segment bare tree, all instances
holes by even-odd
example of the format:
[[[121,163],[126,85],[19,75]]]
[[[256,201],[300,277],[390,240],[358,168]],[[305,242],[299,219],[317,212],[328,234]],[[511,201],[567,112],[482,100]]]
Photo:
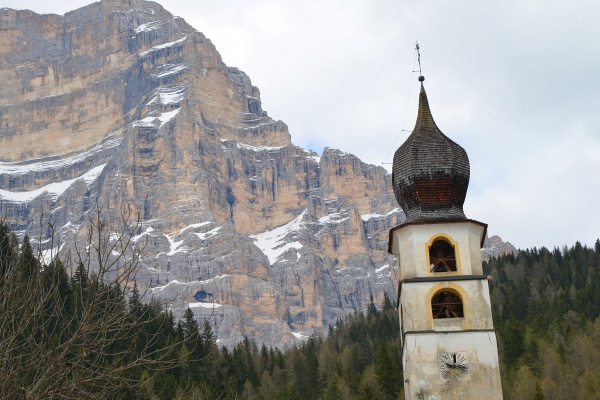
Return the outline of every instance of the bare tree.
[[[54,398],[102,398],[123,397],[138,390],[141,376],[150,377],[158,371],[175,366],[178,361],[177,352],[181,345],[176,339],[172,316],[155,305],[143,304],[146,288],[140,292],[134,283],[144,245],[135,245],[133,240],[141,225],[140,218],[128,207],[121,211],[117,230],[112,231],[112,224],[105,221],[101,207],[97,206],[88,216],[85,244],[76,246],[72,256],[61,262],[57,256],[47,266],[36,257],[26,236],[20,247],[5,222],[0,224],[0,398],[24,398],[31,399]]]

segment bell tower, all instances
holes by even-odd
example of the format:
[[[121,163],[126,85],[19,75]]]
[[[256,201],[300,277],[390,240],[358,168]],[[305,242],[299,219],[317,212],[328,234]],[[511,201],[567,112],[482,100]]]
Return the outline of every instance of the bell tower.
[[[389,252],[398,257],[398,308],[400,316],[405,395],[405,399],[473,399],[477,398],[502,399],[502,395],[495,330],[493,324],[487,275],[483,275],[481,251],[488,225],[467,218],[463,210],[470,174],[469,160],[465,150],[442,133],[433,120],[423,82],[425,77],[419,76],[421,84],[417,122],[411,134],[395,153],[392,178],[395,196],[406,216],[405,222],[389,231]]]

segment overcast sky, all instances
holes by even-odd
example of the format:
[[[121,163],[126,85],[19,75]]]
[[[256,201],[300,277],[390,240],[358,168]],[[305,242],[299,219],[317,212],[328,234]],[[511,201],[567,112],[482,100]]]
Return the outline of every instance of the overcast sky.
[[[467,150],[471,163],[471,182],[465,206],[466,216],[489,224],[489,234],[497,234],[520,248],[570,246],[578,241],[591,246],[600,235],[600,2],[592,0],[506,0],[499,2],[470,1],[330,0],[278,1],[212,0],[159,0],[166,9],[181,17],[213,41],[226,64],[243,69],[260,89],[263,107],[271,117],[287,122],[294,144],[320,152],[327,146],[352,153],[372,164],[391,163],[394,151],[405,139],[415,123],[418,92],[415,40],[420,42],[422,69],[433,115],[440,130]],[[89,3],[85,0],[64,0],[57,2],[34,0],[3,0],[0,6],[61,14]]]

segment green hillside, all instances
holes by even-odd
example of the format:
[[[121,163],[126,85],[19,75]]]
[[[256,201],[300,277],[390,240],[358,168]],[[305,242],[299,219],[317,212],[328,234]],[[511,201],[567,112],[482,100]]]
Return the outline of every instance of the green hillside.
[[[502,375],[505,397],[517,399],[600,399],[600,286],[600,241],[596,241],[594,248],[589,248],[577,243],[569,248],[549,250],[545,248],[520,251],[514,256],[504,256],[485,263],[484,268],[493,278],[490,286],[495,327],[499,335],[500,356],[502,360]]]

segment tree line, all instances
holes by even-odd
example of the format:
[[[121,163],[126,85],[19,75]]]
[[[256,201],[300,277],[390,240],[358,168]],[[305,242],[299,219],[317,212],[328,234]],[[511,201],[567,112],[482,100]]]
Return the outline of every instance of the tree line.
[[[98,209],[88,220],[87,245],[66,261],[55,257],[46,262],[35,250],[28,235],[18,239],[5,222],[0,222],[0,377],[0,398],[15,399],[92,398],[155,399],[339,399],[397,398],[402,389],[398,316],[387,296],[378,308],[371,302],[366,313],[357,312],[337,321],[327,336],[313,335],[299,345],[283,349],[260,346],[247,338],[232,348],[218,347],[210,323],[196,319],[191,309],[186,309],[181,320],[176,321],[171,311],[163,305],[145,301],[145,292],[139,290],[134,280],[141,251],[133,250],[129,240],[139,229],[139,220],[130,222],[130,214],[123,215],[122,231],[110,233]]]
[[[46,263],[36,254],[27,234],[20,241],[4,222],[0,225],[0,398],[239,399],[403,399],[403,384],[398,314],[387,295],[381,304],[370,303],[365,312],[356,312],[338,320],[325,335],[313,335],[300,344],[283,349],[260,346],[247,338],[232,348],[218,347],[209,322],[197,320],[189,307],[178,322],[165,305],[149,303],[134,282],[138,253],[130,251],[127,257],[115,260],[108,257],[119,246],[127,246],[127,228],[135,233],[136,223],[128,224],[120,234],[106,235],[106,225],[99,217],[90,220],[89,245],[68,262],[55,258]],[[571,398],[600,399],[600,240],[591,249],[577,242],[573,247],[549,250],[545,248],[526,250],[492,259],[484,264],[484,270],[493,277],[490,286],[495,327],[497,331],[504,396],[508,399],[556,399]]]
[[[498,333],[502,368],[501,373],[505,397],[513,399],[600,399],[600,240],[591,248],[578,243],[571,247],[530,249],[492,259],[484,265],[484,270],[493,277],[490,286],[495,329]]]

